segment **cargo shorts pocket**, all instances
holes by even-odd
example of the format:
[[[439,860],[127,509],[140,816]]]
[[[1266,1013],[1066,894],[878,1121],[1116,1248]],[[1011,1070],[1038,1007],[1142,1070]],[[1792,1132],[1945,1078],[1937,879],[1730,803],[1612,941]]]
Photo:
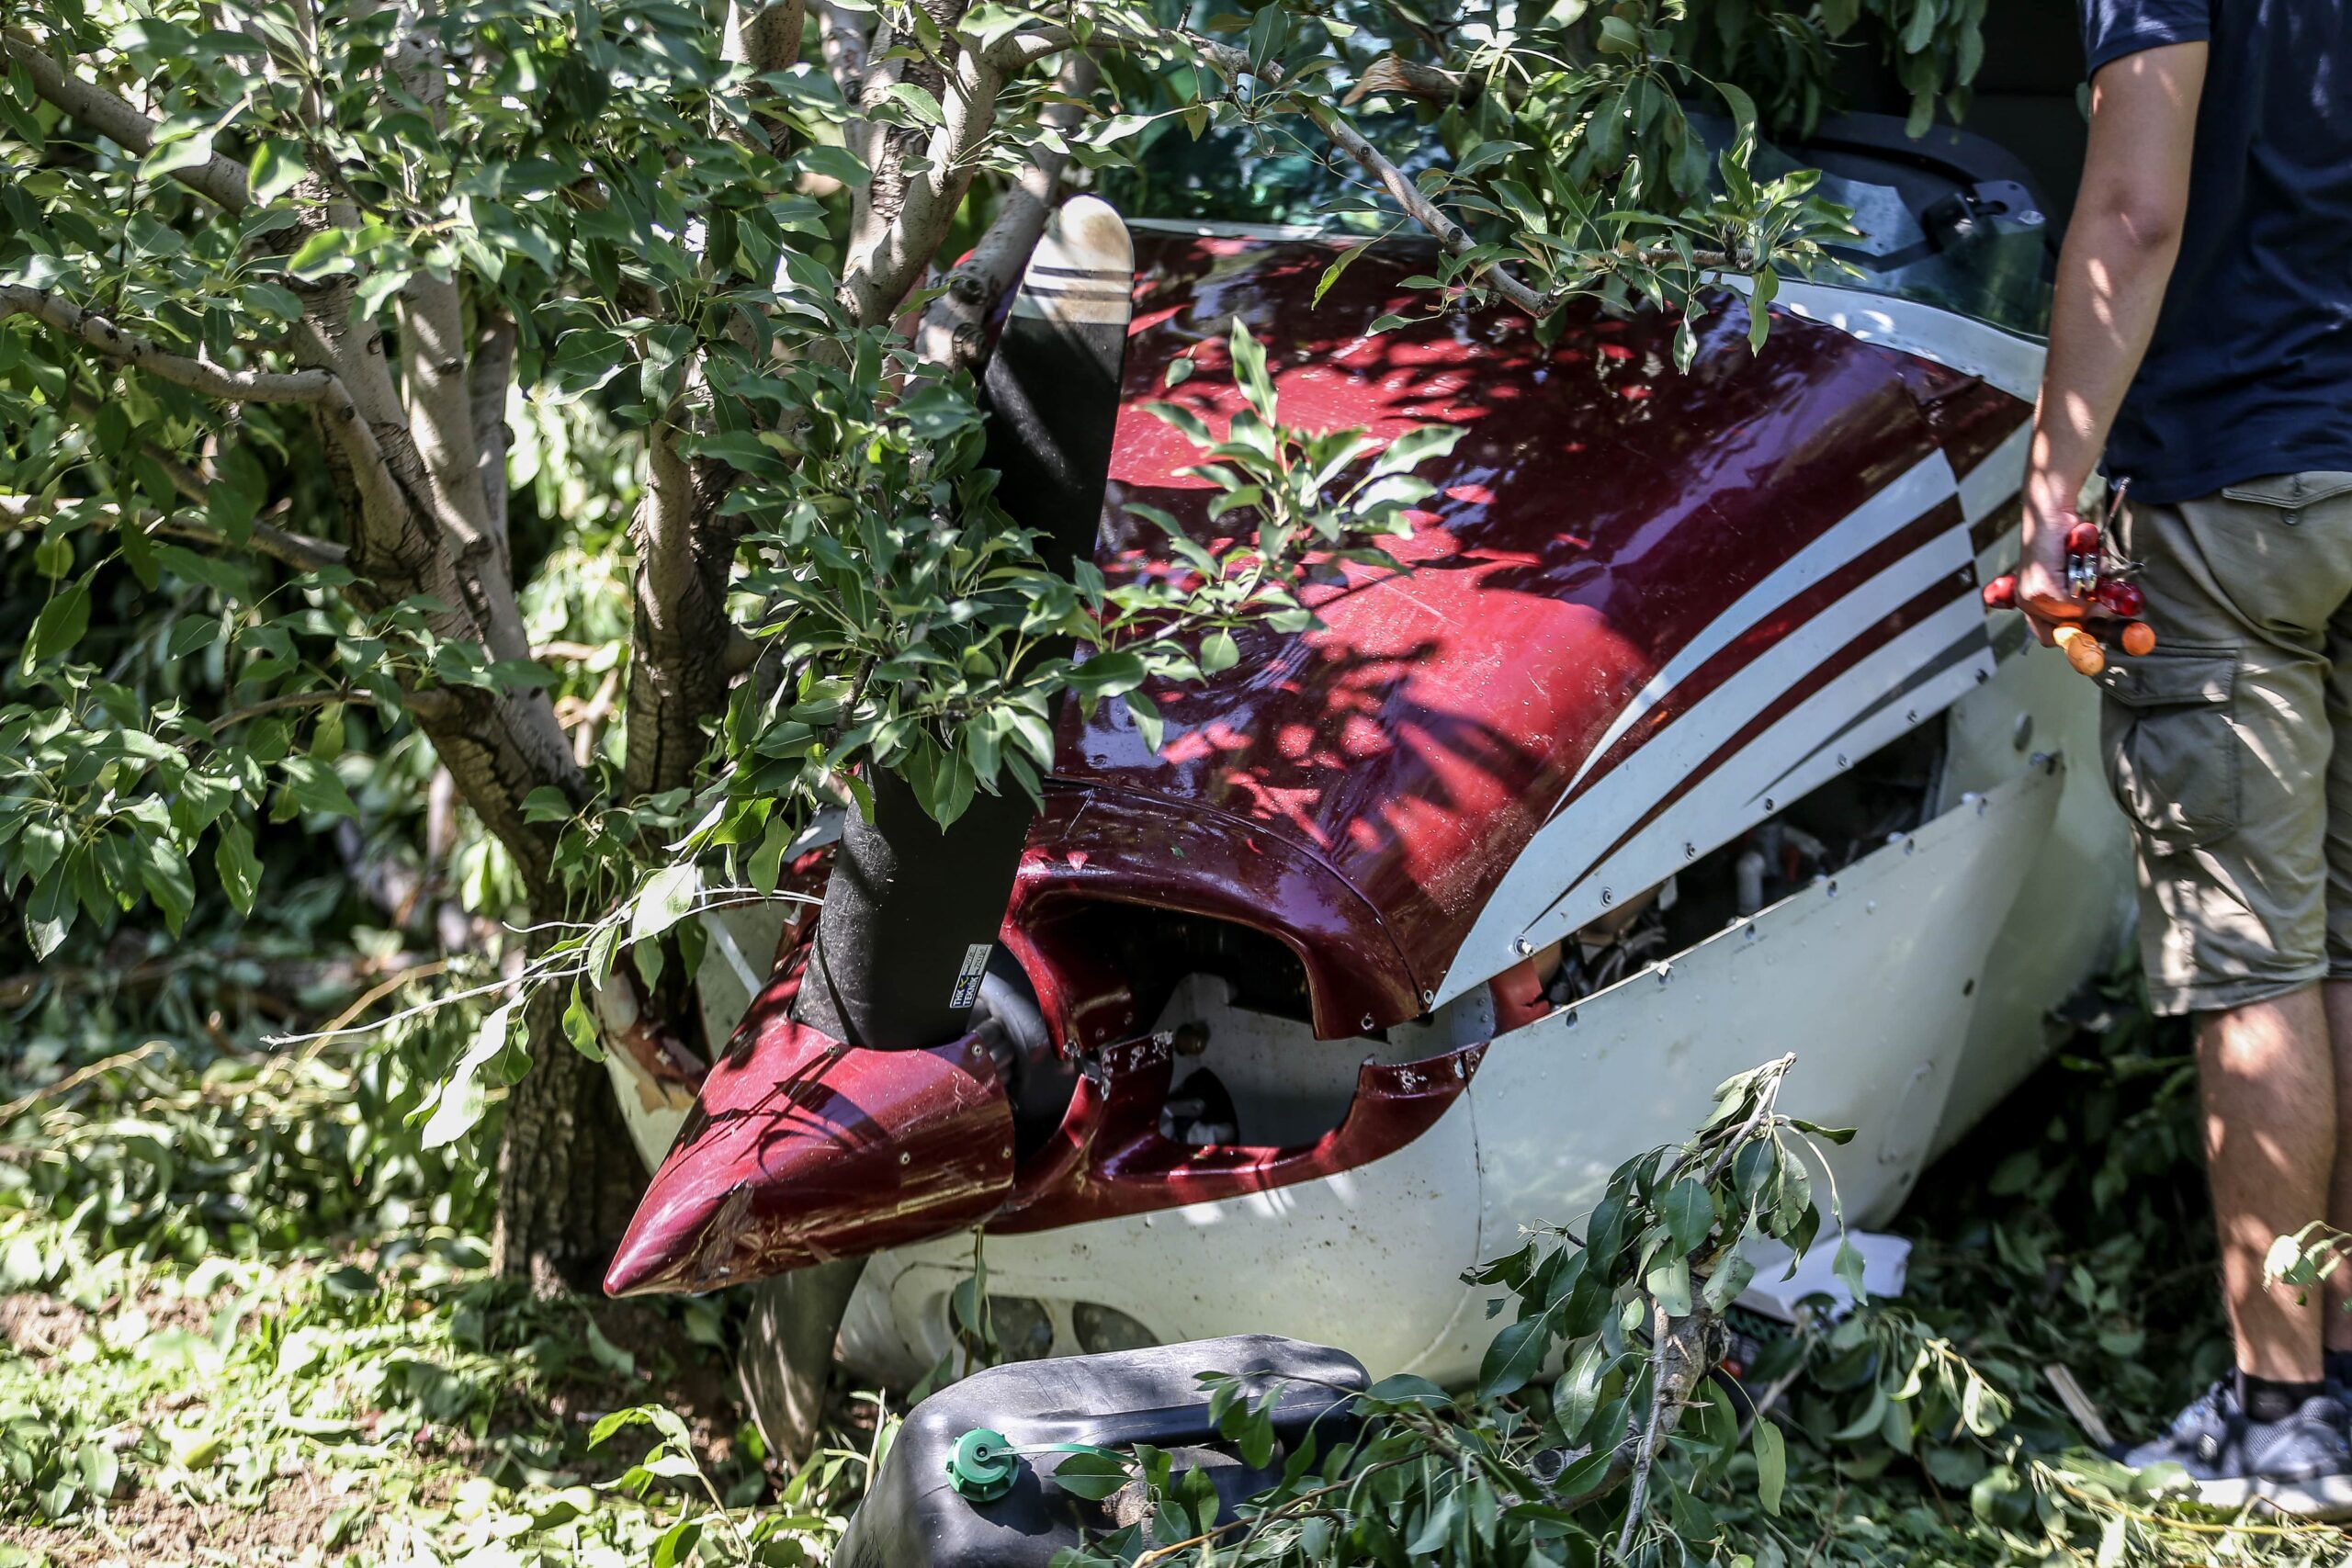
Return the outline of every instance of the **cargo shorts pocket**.
[[[2098,679],[2105,692],[2100,735],[2109,782],[2117,802],[2134,822],[2143,844],[2154,853],[2170,854],[2211,843],[2237,829],[2241,814],[2240,747],[2230,725],[2230,714],[2238,660],[2233,649],[2187,648],[2175,645],[2139,658],[2115,657]]]
[[[2301,511],[2352,494],[2352,472],[2310,471],[2271,476],[2224,487],[2220,493],[2225,500],[2263,505],[2279,511],[2290,525],[2300,522]]]

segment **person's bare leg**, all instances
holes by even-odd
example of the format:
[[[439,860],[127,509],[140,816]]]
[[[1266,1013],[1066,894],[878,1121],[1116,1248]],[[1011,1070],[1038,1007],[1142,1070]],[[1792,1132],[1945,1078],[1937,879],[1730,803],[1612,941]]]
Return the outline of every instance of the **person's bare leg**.
[[[2299,1303],[2296,1287],[2265,1285],[2264,1262],[2275,1237],[2294,1233],[2329,1212],[2336,1153],[2336,1075],[2321,988],[2315,985],[2277,998],[2197,1016],[2195,1028],[2209,1174],[2220,1237],[2224,1290],[2241,1371],[2254,1377],[2287,1382],[2314,1382],[2321,1377],[2322,1303],[2316,1292]]]
[[[2339,1128],[2327,1214],[2328,1224],[2338,1232],[2352,1233],[2352,1138],[2343,1135],[2342,1117],[2352,1111],[2352,981],[2328,981],[2322,987],[2333,1056]],[[2329,1350],[2352,1350],[2352,1258],[2348,1258],[2328,1278],[2324,1342]]]

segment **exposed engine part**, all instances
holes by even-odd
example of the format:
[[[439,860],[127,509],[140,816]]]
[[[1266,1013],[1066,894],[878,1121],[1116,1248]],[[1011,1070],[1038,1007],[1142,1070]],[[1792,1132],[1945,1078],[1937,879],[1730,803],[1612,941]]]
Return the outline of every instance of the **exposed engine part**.
[[[1170,1091],[1159,1114],[1161,1136],[1196,1147],[1238,1143],[1238,1114],[1233,1097],[1214,1071],[1203,1066],[1193,1071]]]
[[[1666,882],[1622,904],[1559,944],[1557,967],[1545,981],[1545,998],[1559,1006],[1610,986],[1667,953],[1670,939],[1665,917],[1679,902],[1679,879],[1670,876]]]
[[[1212,975],[1227,980],[1236,1007],[1305,1022],[1312,1021],[1313,1010],[1306,970],[1295,953],[1277,937],[1245,926],[1176,911],[1108,902],[1088,909],[1089,943],[1112,971],[1123,976],[1136,999],[1139,1017],[1161,1017],[1170,996],[1193,975]]]
[[[1336,1041],[1317,1040],[1306,1021],[1251,1005],[1253,998],[1224,975],[1196,971],[1170,987],[1153,1032],[1167,1042],[1172,1056],[1170,1084],[1157,1121],[1161,1136],[1195,1147],[1227,1145],[1281,1147],[1310,1144],[1341,1124],[1354,1100],[1360,1067],[1368,1060],[1410,1062],[1445,1046],[1430,1043],[1419,1029]]]
[[[1057,1052],[1033,987],[1011,956],[1001,945],[989,958],[970,1018],[970,1028],[987,1046],[999,1077],[1007,1086],[1013,1114],[1016,1156],[1023,1158],[1046,1142],[1058,1127],[1078,1083],[1078,1069]]]
[[[1625,900],[1571,936],[1532,955],[1546,1001],[1566,1006],[1695,945],[1731,921],[1753,915],[1919,826],[1930,811],[1944,754],[1941,725],[1929,725],[1906,734],[1652,889]]]

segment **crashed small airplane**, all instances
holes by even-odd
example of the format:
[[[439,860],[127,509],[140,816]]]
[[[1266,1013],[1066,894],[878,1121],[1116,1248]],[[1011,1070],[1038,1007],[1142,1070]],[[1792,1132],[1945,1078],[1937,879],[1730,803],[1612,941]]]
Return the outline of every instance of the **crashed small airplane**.
[[[1979,598],[2012,558],[2053,227],[2025,165],[1985,139],[1853,115],[1797,151],[1864,229],[1849,279],[1783,283],[1759,354],[1735,297],[1707,318],[1689,372],[1672,367],[1669,319],[1577,310],[1549,347],[1516,315],[1453,313],[1374,335],[1377,318],[1425,305],[1414,245],[1381,243],[1313,300],[1334,248],[1328,234],[1070,205],[1049,235],[988,373],[1014,516],[1080,532],[1106,575],[1149,569],[1159,536],[1128,510],[1140,502],[1204,529],[1212,489],[1182,474],[1195,452],[1141,405],[1166,395],[1216,422],[1238,402],[1221,342],[1237,315],[1267,347],[1286,420],[1302,425],[1462,426],[1391,572],[1350,569],[1317,603],[1319,629],[1246,634],[1238,664],[1198,684],[1151,693],[1167,723],[1155,752],[1118,701],[1063,716],[1044,812],[982,802],[945,840],[884,789],[878,820],[812,833],[791,867],[808,902],[719,920],[700,987],[717,1062],[612,1053],[620,1099],[656,1175],[607,1280],[613,1292],[706,1291],[840,1259],[865,1259],[839,1326],[839,1353],[865,1375],[909,1382],[949,1348],[948,1303],[982,1227],[996,1331],[1012,1356],[1047,1356],[1259,1331],[1344,1348],[1374,1371],[1467,1380],[1490,1333],[1485,1294],[1457,1276],[1537,1222],[1574,1220],[1625,1156],[1684,1135],[1725,1076],[1792,1051],[1792,1111],[1860,1132],[1831,1161],[1848,1221],[1886,1217],[1936,1156],[2026,1076],[2049,1048],[2046,1019],[2119,954],[2132,919],[2122,823],[2094,765],[2098,692]],[[1177,355],[1199,372],[1163,391]]]

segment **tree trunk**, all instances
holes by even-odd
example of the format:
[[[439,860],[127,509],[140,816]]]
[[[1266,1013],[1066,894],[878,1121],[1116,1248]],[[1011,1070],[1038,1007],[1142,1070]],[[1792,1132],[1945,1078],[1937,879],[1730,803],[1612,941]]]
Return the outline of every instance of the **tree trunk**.
[[[579,1053],[563,1035],[560,1014],[567,998],[560,987],[542,987],[535,996],[528,1017],[529,1070],[509,1091],[497,1163],[498,1216],[493,1266],[503,1275],[527,1279],[537,1295],[594,1292],[645,1185],[644,1173],[617,1106],[605,1066]]]

